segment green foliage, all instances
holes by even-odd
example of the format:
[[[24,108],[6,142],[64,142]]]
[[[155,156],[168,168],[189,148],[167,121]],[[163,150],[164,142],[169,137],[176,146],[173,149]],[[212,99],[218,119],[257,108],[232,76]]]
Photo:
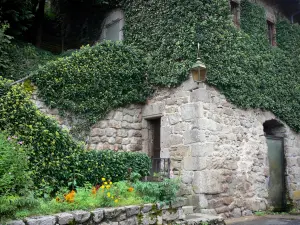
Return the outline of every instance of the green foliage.
[[[53,60],[58,57],[46,51],[41,50],[37,48],[30,44],[26,44],[21,42],[11,42],[8,47],[7,53],[8,61],[8,65],[4,68],[0,68],[0,72],[1,76],[8,79],[17,80],[25,77],[29,75],[33,71],[37,70],[41,65],[45,64],[49,61]]]
[[[0,0],[1,8],[0,19],[0,23],[7,22],[11,25],[9,31],[10,34],[15,35],[20,35],[30,27],[32,23],[32,18],[34,17],[33,12],[34,14],[34,1],[32,0]]]
[[[87,128],[98,120],[102,118],[111,110],[118,107],[124,106],[129,103],[135,103],[144,102],[149,93],[149,90],[145,74],[146,64],[142,58],[142,54],[134,48],[122,44],[122,43],[105,42],[91,47],[87,46],[78,51],[73,53],[70,57],[60,58],[57,60],[49,63],[44,67],[38,70],[34,78],[34,82],[39,88],[39,96],[42,97],[49,106],[57,108],[63,111],[68,111],[74,113],[77,117],[86,120],[81,124],[76,128],[82,129],[83,127]]]
[[[0,78],[0,88],[3,92],[0,101],[0,129],[5,130],[11,135],[17,136],[19,141],[23,141],[25,144],[33,146],[28,151],[30,167],[35,185],[38,189],[36,194],[52,193],[69,184],[72,186],[81,186],[87,181],[96,184],[102,176],[118,181],[126,177],[128,168],[132,168],[132,172],[138,172],[144,176],[149,173],[150,165],[150,159],[146,155],[137,153],[105,151],[100,152],[92,151],[86,151],[65,131],[60,128],[57,122],[41,113],[30,100],[30,93],[27,92],[22,85],[15,85],[7,89],[8,80]]]
[[[9,26],[8,24],[1,24],[0,31],[0,71],[5,69],[9,68],[10,59],[9,56],[9,50],[12,37],[8,35],[5,34],[5,32]]]
[[[135,173],[139,173],[142,177],[149,175],[151,165],[151,161],[149,157],[145,154],[141,153],[127,152],[116,152],[109,150],[105,151],[89,151],[79,156],[80,165],[77,166],[78,174],[83,174],[78,176],[77,177],[77,181],[82,184],[85,180],[93,184],[98,184],[101,178],[104,177],[113,181],[119,181],[127,179],[129,176],[129,172],[132,171]]]
[[[165,179],[161,182],[140,182],[140,181],[133,184],[133,186],[138,194],[147,202],[170,202],[175,199],[179,189],[179,180],[173,179]]]
[[[13,216],[14,212],[23,208],[29,208],[35,205],[35,201],[30,190],[33,184],[30,176],[30,172],[28,168],[28,161],[26,153],[27,149],[19,143],[17,145],[16,140],[1,133],[0,136],[0,218],[8,217]]]
[[[199,18],[197,15],[204,13],[201,7],[205,1],[193,0],[186,0],[180,1],[176,0],[162,1],[153,1],[135,0],[133,1],[125,1],[123,7],[125,11],[125,16],[126,20],[125,27],[125,43],[134,44],[145,52],[148,65],[148,77],[151,84],[159,86],[174,86],[183,82],[187,77],[189,68],[192,64],[192,60],[196,58],[196,25]]]

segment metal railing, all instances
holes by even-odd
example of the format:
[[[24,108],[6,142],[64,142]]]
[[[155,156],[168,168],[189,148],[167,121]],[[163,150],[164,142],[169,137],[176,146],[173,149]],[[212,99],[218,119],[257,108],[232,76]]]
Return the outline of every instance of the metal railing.
[[[150,175],[151,179],[155,180],[159,180],[165,178],[170,178],[170,158],[151,158],[152,163],[152,167],[150,171]],[[155,179],[156,178],[158,179]]]

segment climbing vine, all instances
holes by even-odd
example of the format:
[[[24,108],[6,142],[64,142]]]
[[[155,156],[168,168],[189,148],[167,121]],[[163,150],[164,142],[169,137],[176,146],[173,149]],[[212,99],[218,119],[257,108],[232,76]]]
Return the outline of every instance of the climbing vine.
[[[202,58],[208,68],[208,83],[215,86],[226,96],[228,100],[242,108],[259,108],[271,111],[295,130],[300,131],[300,102],[299,77],[300,69],[299,47],[300,27],[279,18],[276,25],[278,47],[273,47],[269,45],[267,34],[267,26],[265,12],[261,6],[251,3],[246,0],[241,0],[241,30],[233,26],[228,0],[160,0],[156,1],[132,0],[122,1],[126,19],[125,32],[125,40],[123,45],[101,45],[97,47],[87,48],[78,52],[70,58],[59,60],[55,63],[50,63],[37,73],[37,84],[43,90],[41,96],[52,106],[58,107],[63,110],[70,110],[94,122],[115,107],[143,100],[151,93],[149,89],[157,86],[172,87],[180,84],[187,78],[189,69],[196,56],[196,43],[200,42]],[[134,50],[140,54],[128,54],[128,45],[135,46]],[[58,85],[49,85],[49,80],[53,81],[58,80]],[[127,90],[129,95],[122,97]],[[94,54],[100,48],[100,53]]]

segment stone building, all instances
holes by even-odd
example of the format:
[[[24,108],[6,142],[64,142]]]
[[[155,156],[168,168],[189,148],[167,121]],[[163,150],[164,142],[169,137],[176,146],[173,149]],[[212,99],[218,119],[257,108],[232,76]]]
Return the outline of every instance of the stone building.
[[[109,113],[106,118],[93,126],[87,139],[89,148],[100,150],[105,149],[146,152],[151,158],[160,159],[157,172],[169,172],[181,178],[181,195],[188,199],[188,204],[194,205],[194,211],[213,214],[220,214],[226,217],[235,216],[250,215],[254,211],[265,210],[269,207],[283,209],[288,201],[299,204],[300,198],[300,135],[291,130],[286,124],[278,119],[270,112],[259,110],[246,110],[240,109],[228,102],[224,96],[216,89],[203,83],[196,84],[191,77],[180,86],[172,89],[159,89],[151,99],[144,105],[131,105],[125,108],[120,108]],[[275,45],[275,31],[273,27],[277,13],[288,15],[287,11],[278,11],[278,5],[274,5],[274,1],[254,1],[264,6],[266,10],[270,44]],[[123,18],[113,20],[108,26],[104,25],[107,36],[123,38],[120,27],[124,22],[123,14],[118,11],[113,11],[113,16],[118,15]],[[231,5],[235,23],[239,27],[239,1],[232,1]],[[57,112],[46,108],[42,102],[35,100],[41,109],[58,117]],[[62,124],[70,126],[70,123],[62,118],[58,118]],[[167,162],[167,166],[161,167],[161,162]],[[115,29],[117,33],[113,35]]]

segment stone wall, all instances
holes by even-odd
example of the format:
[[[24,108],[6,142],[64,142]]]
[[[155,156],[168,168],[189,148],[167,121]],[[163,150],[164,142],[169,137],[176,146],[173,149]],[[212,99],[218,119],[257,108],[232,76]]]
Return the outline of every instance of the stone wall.
[[[177,201],[170,205],[162,204],[146,204],[142,206],[129,206],[114,208],[103,208],[87,211],[80,210],[69,212],[65,212],[54,215],[25,218],[24,220],[19,220],[8,222],[7,225],[70,225],[68,224],[79,225],[85,224],[92,225],[143,225],[156,224],[161,225],[166,224],[170,225],[174,224],[179,225],[191,224],[196,225],[202,225],[201,221],[207,221],[206,224],[223,225],[225,224],[223,219],[217,217],[211,218],[207,217],[196,220],[190,219],[192,220],[187,219],[182,208],[182,201]]]
[[[151,118],[161,118],[161,158],[171,158],[171,168],[175,176],[180,176],[182,182],[181,189],[181,195],[189,198],[189,203],[195,206],[196,211],[204,213],[219,214],[225,217],[248,215],[257,210],[265,210],[268,205],[268,179],[269,175],[266,138],[264,132],[264,122],[273,120],[277,122],[283,126],[274,130],[284,137],[286,168],[286,185],[289,198],[299,205],[300,197],[300,148],[300,135],[294,132],[271,113],[260,110],[247,110],[239,109],[227,101],[223,95],[213,88],[204,84],[197,85],[191,78],[177,88],[157,90],[154,96],[144,105],[132,105],[127,108],[121,108],[111,112],[106,118],[92,127],[88,140],[89,147],[93,149],[108,149],[132,151],[142,151],[148,153],[151,157]],[[55,111],[42,109],[47,113]]]

